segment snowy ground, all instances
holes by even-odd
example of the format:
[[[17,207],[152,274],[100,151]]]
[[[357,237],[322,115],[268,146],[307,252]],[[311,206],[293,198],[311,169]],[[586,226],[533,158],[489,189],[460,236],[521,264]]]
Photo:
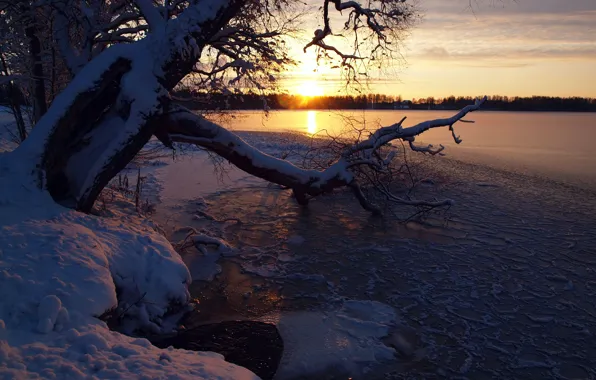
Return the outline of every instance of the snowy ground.
[[[65,379],[114,378],[174,379],[256,379],[250,371],[228,363],[219,354],[157,349],[145,339],[135,339],[109,330],[107,325],[97,317],[119,306],[118,314],[123,317],[123,329],[141,329],[154,332],[169,332],[173,328],[171,319],[189,299],[188,287],[190,276],[187,268],[164,236],[157,232],[152,222],[115,210],[112,218],[84,215],[57,205],[48,194],[39,190],[32,182],[23,162],[15,159],[13,153],[0,153],[0,379],[27,379],[46,378]],[[10,150],[12,145],[3,142],[2,146]]]
[[[124,378],[141,373],[152,379],[169,375],[230,378],[252,378],[249,372],[227,363],[218,355],[159,350],[142,341],[111,332],[93,316],[116,304],[115,286],[133,278],[139,289],[128,298],[147,301],[129,309],[130,319],[157,328],[173,296],[186,297],[187,266],[194,280],[189,295],[201,300],[199,321],[248,318],[277,322],[286,346],[278,378],[430,378],[595,378],[596,285],[594,272],[596,239],[594,224],[596,197],[594,190],[445,158],[434,160],[434,174],[425,191],[457,200],[447,217],[405,224],[369,216],[347,193],[312,201],[307,210],[296,205],[287,192],[232,168],[218,182],[204,153],[192,153],[166,165],[143,170],[148,179],[143,194],[158,203],[155,219],[174,242],[184,238],[186,226],[226,241],[232,249],[187,252],[181,259],[154,230],[152,223],[135,219],[101,219],[50,206],[46,196],[19,187],[3,190],[0,240],[2,275],[0,311],[0,373],[9,379],[14,371],[24,378],[53,377],[112,377],[116,371]],[[242,135],[258,147],[275,154],[287,150],[276,136],[259,133]],[[0,170],[2,184],[14,174],[5,167]],[[159,266],[159,275],[146,275]]]
[[[184,235],[171,232],[183,225],[225,239],[233,247],[230,252],[190,253],[183,257],[195,279],[216,280],[208,282],[194,281],[190,294],[201,299],[204,320],[213,320],[240,317],[278,321],[287,348],[279,374],[280,379],[312,374],[342,377],[366,373],[366,378],[593,378],[596,374],[596,350],[593,342],[596,329],[595,230],[596,194],[595,190],[446,158],[434,160],[434,180],[427,184],[428,195],[437,194],[457,200],[447,217],[404,224],[373,218],[359,207],[349,194],[317,199],[304,211],[285,192],[233,169],[219,182],[213,182],[212,169],[202,153],[157,170],[156,176],[163,188],[156,218],[176,241]],[[272,135],[245,135],[256,145],[273,153],[282,151]],[[362,314],[349,317],[349,327],[344,326],[346,301],[356,303]],[[387,351],[380,338],[389,333],[396,352]],[[315,353],[303,349],[310,344],[322,348]],[[374,308],[365,302],[378,302]]]

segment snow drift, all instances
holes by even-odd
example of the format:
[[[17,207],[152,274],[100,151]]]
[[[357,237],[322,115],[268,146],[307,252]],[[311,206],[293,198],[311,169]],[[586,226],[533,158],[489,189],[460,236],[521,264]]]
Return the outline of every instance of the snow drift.
[[[0,153],[0,181],[2,188],[0,195],[0,372],[11,378],[86,378],[93,376],[100,378],[130,378],[139,376],[149,378],[211,378],[251,379],[256,377],[249,371],[226,362],[219,354],[156,349],[146,339],[134,339],[109,330],[106,324],[96,317],[119,305],[126,318],[128,330],[140,329],[157,333],[169,329],[163,319],[189,302],[188,284],[192,281],[188,269],[166,239],[153,229],[151,223],[126,216],[110,219],[85,215],[57,205],[47,192],[39,190],[34,184],[33,176],[25,173],[20,162],[14,160],[11,153]]]

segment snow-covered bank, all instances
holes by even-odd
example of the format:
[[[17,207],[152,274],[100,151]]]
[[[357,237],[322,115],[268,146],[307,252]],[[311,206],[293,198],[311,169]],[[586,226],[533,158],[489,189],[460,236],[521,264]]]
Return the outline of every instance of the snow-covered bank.
[[[232,251],[190,252],[181,259],[147,221],[94,218],[81,215],[52,204],[47,196],[26,186],[10,187],[0,203],[2,269],[23,279],[9,279],[11,286],[20,286],[25,297],[20,326],[10,319],[16,301],[0,301],[4,330],[1,362],[33,363],[28,368],[17,365],[25,378],[62,364],[65,373],[70,366],[87,376],[110,377],[113,365],[127,377],[140,373],[156,379],[174,373],[182,376],[243,378],[252,375],[213,356],[176,351],[166,352],[147,346],[146,340],[134,340],[109,331],[92,314],[116,300],[115,286],[161,262],[158,270],[130,294],[130,303],[148,303],[148,328],[156,328],[172,294],[185,299],[187,272],[183,262],[202,280],[218,275],[213,281],[191,284],[191,297],[222,296],[226,309],[203,302],[201,312],[220,319],[276,317],[267,320],[277,323],[286,343],[286,353],[279,371],[280,380],[299,376],[364,374],[365,378],[380,379],[387,373],[418,378],[588,378],[596,376],[596,352],[591,344],[596,323],[594,268],[596,194],[589,191],[480,165],[446,159],[433,159],[434,173],[424,185],[426,193],[457,200],[446,219],[433,218],[404,225],[372,217],[348,194],[317,198],[305,209],[297,205],[287,192],[233,168],[218,180],[205,153],[195,153],[153,171],[144,193],[160,200],[156,217],[171,232],[185,226],[227,241]],[[299,143],[280,143],[273,135],[243,136],[271,155],[304,149]],[[60,301],[37,292],[36,274],[29,271],[39,257],[45,268],[39,272]],[[130,307],[130,319],[145,321],[143,307]],[[0,184],[16,177],[9,167],[0,168]],[[392,332],[397,354],[381,342],[384,335]],[[34,253],[70,249],[72,258]],[[95,281],[79,284],[82,272],[93,274]],[[41,321],[54,330],[47,334],[37,333]],[[75,298],[81,299],[87,309],[71,306]],[[164,273],[174,282],[162,284]],[[41,238],[29,239],[25,234],[33,233]],[[314,343],[320,350],[308,350]],[[121,279],[119,268],[127,271]],[[134,262],[134,269],[123,263]]]
[[[188,270],[169,242],[152,228],[151,223],[122,215],[115,218],[102,218],[81,214],[57,205],[48,194],[32,186],[30,178],[23,174],[20,163],[14,161],[9,153],[0,153],[0,275],[0,378],[161,378],[252,379],[256,377],[249,371],[226,362],[218,354],[156,349],[146,339],[134,339],[112,331],[96,317],[120,305],[119,314],[125,317],[124,326],[130,330],[138,328],[154,332],[169,331],[168,315],[183,307],[189,300],[188,285],[191,280]]]

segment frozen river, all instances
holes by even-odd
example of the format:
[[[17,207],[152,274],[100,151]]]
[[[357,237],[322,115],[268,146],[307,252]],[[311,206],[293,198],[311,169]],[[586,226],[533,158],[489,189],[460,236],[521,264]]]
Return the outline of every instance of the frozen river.
[[[447,213],[431,217],[424,222],[399,223],[391,218],[373,218],[348,193],[316,199],[305,209],[298,206],[287,192],[233,169],[216,182],[204,154],[198,153],[159,169],[155,175],[162,188],[158,217],[175,240],[184,236],[171,231],[185,225],[226,240],[232,248],[230,252],[190,253],[184,258],[197,280],[190,291],[201,300],[203,320],[238,318],[263,318],[278,323],[288,336],[282,373],[288,378],[302,371],[321,372],[317,378],[343,378],[347,375],[371,379],[400,378],[508,378],[575,379],[596,377],[596,347],[593,342],[596,325],[596,195],[592,186],[596,166],[590,150],[596,129],[594,114],[483,113],[472,115],[477,125],[462,124],[457,130],[465,142],[454,148],[447,130],[435,130],[423,140],[448,145],[447,157],[432,157],[432,180],[420,195],[453,198],[457,203]],[[274,113],[264,124],[255,122],[263,119],[251,114],[233,128],[271,131],[291,128],[308,128],[309,111]],[[387,362],[378,333],[389,333],[398,353]],[[273,134],[244,137],[264,149],[278,149]],[[407,111],[410,123],[440,115],[435,111]],[[404,113],[399,111],[374,111],[369,114],[386,121]],[[315,114],[316,124],[331,126],[334,115]],[[304,339],[311,339],[310,349],[321,346],[315,355],[308,356]],[[322,344],[308,331],[316,331],[326,338]],[[347,313],[346,302],[361,302]],[[396,313],[389,318],[385,306]]]

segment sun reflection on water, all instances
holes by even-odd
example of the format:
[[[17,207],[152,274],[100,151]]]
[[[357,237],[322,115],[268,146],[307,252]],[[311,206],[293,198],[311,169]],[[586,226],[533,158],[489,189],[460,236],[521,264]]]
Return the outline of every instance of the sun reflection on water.
[[[316,116],[316,111],[308,111],[307,114],[307,131],[310,135],[314,134],[318,131],[317,127]]]

